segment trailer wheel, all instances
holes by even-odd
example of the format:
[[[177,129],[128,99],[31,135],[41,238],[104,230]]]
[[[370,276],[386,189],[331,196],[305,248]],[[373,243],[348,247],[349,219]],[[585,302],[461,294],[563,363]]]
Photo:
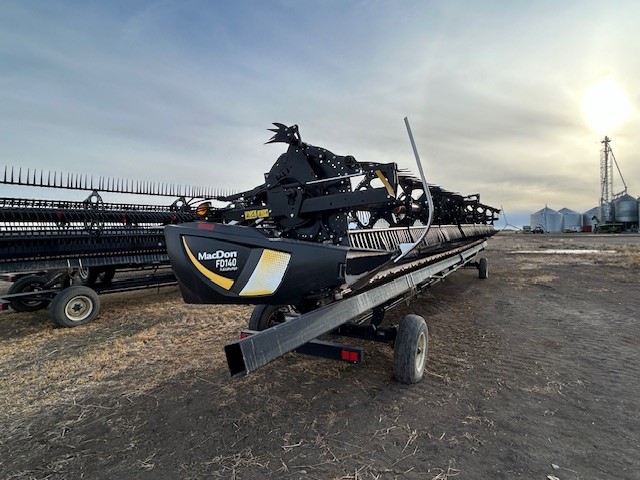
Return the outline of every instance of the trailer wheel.
[[[394,345],[394,376],[399,382],[407,384],[414,384],[419,382],[422,378],[424,373],[428,351],[428,329],[425,320],[420,316],[411,314],[404,317],[400,323]]]
[[[489,276],[488,262],[487,258],[481,257],[478,264],[479,276],[480,279],[487,279]]]
[[[50,315],[53,321],[58,325],[62,327],[73,327],[91,322],[98,315],[100,308],[100,300],[98,294],[90,288],[85,286],[72,286],[60,292],[53,300],[50,306]]]
[[[261,331],[280,323],[284,322],[284,316],[289,310],[289,306],[275,305],[257,305],[252,312],[249,321],[248,328],[251,330]]]
[[[80,281],[84,285],[94,285],[96,282],[100,273],[99,269],[95,267],[80,267],[77,272],[78,277]]]
[[[112,267],[82,267],[78,269],[78,278],[83,285],[91,286],[95,285],[98,281],[105,284],[110,283],[115,274],[116,268],[111,266]]]
[[[7,292],[9,295],[11,294],[31,292],[36,292],[41,289],[42,286],[48,283],[47,277],[36,275],[29,275],[19,279],[11,285]],[[33,312],[47,307],[51,301],[47,299],[43,300],[32,300],[22,297],[24,298],[16,298],[10,301],[10,305],[16,312]]]

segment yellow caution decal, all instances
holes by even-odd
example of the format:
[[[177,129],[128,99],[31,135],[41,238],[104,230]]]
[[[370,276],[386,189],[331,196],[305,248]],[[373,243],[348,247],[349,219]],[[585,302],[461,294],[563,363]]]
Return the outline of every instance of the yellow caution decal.
[[[182,241],[186,252],[188,257],[192,263],[198,270],[201,273],[215,284],[226,290],[230,290],[235,282],[231,279],[227,278],[215,273],[208,269],[201,263],[197,259],[190,250],[184,237],[182,237]]]
[[[269,217],[269,210],[267,209],[261,209],[257,210],[249,210],[244,212],[244,219],[247,220],[261,218],[265,218]]]

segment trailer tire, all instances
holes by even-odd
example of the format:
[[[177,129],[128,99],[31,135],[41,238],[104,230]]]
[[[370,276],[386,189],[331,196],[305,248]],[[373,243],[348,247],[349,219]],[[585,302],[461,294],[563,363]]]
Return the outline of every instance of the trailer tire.
[[[480,258],[478,265],[479,275],[480,280],[481,279],[487,279],[489,276],[488,262],[487,258],[484,257]]]
[[[106,284],[110,283],[114,276],[116,271],[115,267],[111,266],[107,267],[82,267],[78,269],[78,277],[82,285],[91,286],[95,285],[98,281],[101,283]]]
[[[404,317],[399,326],[394,345],[394,376],[400,382],[406,384],[413,384],[417,383],[422,379],[425,369],[428,351],[428,328],[426,322],[421,316],[411,314]]]
[[[84,285],[90,286],[95,284],[97,280],[100,273],[100,269],[96,267],[80,267],[77,272],[78,278],[83,286]]]
[[[289,307],[281,305],[268,305],[262,304],[254,307],[254,308],[250,317],[248,325],[249,330],[261,331],[280,323],[284,321],[283,313],[288,312]]]
[[[73,327],[91,322],[98,315],[100,308],[100,300],[98,294],[90,288],[85,286],[72,286],[61,291],[52,301],[50,307],[50,315],[52,319],[58,326],[65,327]]]
[[[29,275],[19,279],[11,285],[7,292],[9,295],[19,293],[32,292],[36,292],[39,288],[48,283],[48,279],[46,277],[38,275]],[[25,298],[16,298],[10,301],[11,308],[18,312],[33,312],[45,308],[50,304],[51,300],[29,300]]]

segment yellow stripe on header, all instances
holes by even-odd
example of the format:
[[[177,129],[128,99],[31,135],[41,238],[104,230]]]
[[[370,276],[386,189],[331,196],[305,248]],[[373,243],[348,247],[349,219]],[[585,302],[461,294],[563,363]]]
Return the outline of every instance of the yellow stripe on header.
[[[217,274],[208,269],[203,265],[199,262],[190,250],[187,244],[184,236],[183,235],[182,240],[186,252],[189,258],[193,264],[198,270],[201,273],[205,276],[215,284],[226,290],[230,290],[234,283],[234,281],[230,279]]]
[[[384,176],[380,170],[376,170],[375,172],[378,178],[380,179],[387,190],[387,191],[390,196],[395,198],[395,193],[390,183],[386,177]]]

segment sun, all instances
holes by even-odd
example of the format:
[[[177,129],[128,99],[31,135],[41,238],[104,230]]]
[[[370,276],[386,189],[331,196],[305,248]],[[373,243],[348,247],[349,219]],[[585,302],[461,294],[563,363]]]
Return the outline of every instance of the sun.
[[[585,119],[592,129],[602,134],[607,133],[611,133],[631,116],[632,112],[631,104],[622,90],[613,80],[604,80],[594,84],[586,90],[582,98],[582,110]]]

